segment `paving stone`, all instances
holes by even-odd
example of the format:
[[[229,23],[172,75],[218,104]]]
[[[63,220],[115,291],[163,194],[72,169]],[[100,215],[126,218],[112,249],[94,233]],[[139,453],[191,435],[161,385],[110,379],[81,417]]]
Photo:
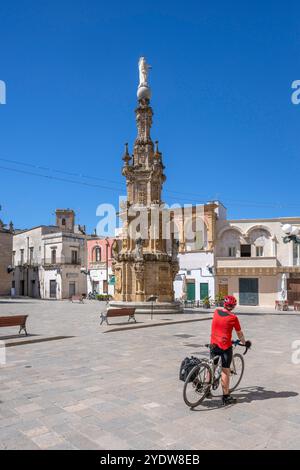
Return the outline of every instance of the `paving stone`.
[[[31,438],[44,434],[45,434],[49,432],[49,430],[47,427],[43,426],[39,427],[36,427],[22,432],[28,437]]]
[[[48,449],[57,445],[63,444],[64,443],[64,439],[60,437],[57,433],[51,432],[47,433],[32,437],[32,441],[41,449]]]
[[[0,301],[0,311],[16,314],[21,311],[29,314],[31,333],[40,335],[42,330],[44,337],[75,335],[70,339],[8,347],[8,366],[1,369],[3,386],[0,392],[0,449],[7,449],[160,449],[269,449],[300,449],[300,395],[300,367],[291,363],[292,343],[297,337],[300,330],[300,315],[278,315],[274,323],[274,312],[263,311],[253,316],[245,308],[240,317],[243,328],[253,341],[253,348],[245,357],[245,373],[240,387],[234,393],[238,400],[238,404],[227,408],[221,407],[221,396],[207,400],[193,412],[183,403],[182,392],[183,384],[178,379],[178,369],[183,358],[195,352],[192,346],[184,346],[186,339],[174,335],[193,336],[193,344],[203,344],[209,339],[210,321],[175,324],[164,322],[164,326],[112,332],[114,325],[100,330],[98,316],[100,304],[92,301],[75,307],[68,302],[57,302],[22,299],[8,305]],[[180,315],[180,319],[208,318],[207,313],[196,311]],[[151,321],[146,314],[140,318],[145,325]],[[207,351],[197,347],[198,352],[207,358]],[[163,317],[158,316],[156,322],[163,322]],[[82,322],[83,315],[88,321]]]

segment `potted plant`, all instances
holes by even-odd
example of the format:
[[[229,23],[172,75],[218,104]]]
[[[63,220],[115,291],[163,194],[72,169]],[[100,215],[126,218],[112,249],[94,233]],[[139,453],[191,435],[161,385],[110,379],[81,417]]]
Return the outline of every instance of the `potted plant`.
[[[102,301],[109,301],[112,297],[111,295],[107,294],[97,294],[97,297],[96,295],[97,300]]]
[[[223,306],[224,302],[224,297],[221,293],[217,293],[219,294],[216,294],[215,298],[215,302],[216,306]]]
[[[206,308],[210,308],[210,296],[206,296],[203,300],[203,307]]]

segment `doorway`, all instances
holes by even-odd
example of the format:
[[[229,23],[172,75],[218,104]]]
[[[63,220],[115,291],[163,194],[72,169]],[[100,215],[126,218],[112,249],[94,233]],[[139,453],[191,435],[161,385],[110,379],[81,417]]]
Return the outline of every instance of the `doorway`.
[[[202,300],[207,297],[208,297],[209,293],[209,287],[208,283],[200,283],[200,300]]]
[[[259,298],[258,294],[259,290],[258,283],[258,278],[239,278],[239,304],[242,305],[257,306],[259,303]]]
[[[240,247],[240,256],[243,257],[251,257],[251,244],[241,244]]]
[[[76,286],[75,282],[70,282],[69,285],[69,297],[73,297],[71,296],[75,295],[76,291]]]
[[[57,284],[56,280],[50,280],[50,298],[55,298],[56,300],[56,296]]]
[[[300,279],[294,279],[292,278],[287,280],[287,297],[288,303],[289,305],[293,305],[295,301],[300,301]]]
[[[92,292],[97,292],[95,293],[99,294],[99,281],[92,281]]]
[[[219,284],[218,291],[220,296],[224,297],[223,298],[227,296],[228,294],[228,284]]]
[[[188,281],[187,284],[187,300],[192,301],[196,300],[195,299],[195,282],[194,280],[192,281]]]
[[[26,281],[22,280],[20,282],[20,295],[23,296],[25,295],[25,282]]]

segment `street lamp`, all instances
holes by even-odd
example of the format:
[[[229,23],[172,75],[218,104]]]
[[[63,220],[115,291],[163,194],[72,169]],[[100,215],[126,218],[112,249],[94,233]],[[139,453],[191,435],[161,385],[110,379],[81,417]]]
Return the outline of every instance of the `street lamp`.
[[[285,236],[283,236],[283,242],[286,243],[293,241],[298,244],[300,244],[300,237],[298,236],[300,231],[300,228],[295,226],[293,226],[290,224],[285,224],[281,227]]]
[[[147,301],[151,301],[151,321],[153,318],[153,302],[157,300],[158,298],[158,296],[153,295],[149,297],[148,296]]]
[[[90,274],[90,270],[87,269],[86,270],[83,266],[80,270],[81,273],[87,275],[89,275]]]

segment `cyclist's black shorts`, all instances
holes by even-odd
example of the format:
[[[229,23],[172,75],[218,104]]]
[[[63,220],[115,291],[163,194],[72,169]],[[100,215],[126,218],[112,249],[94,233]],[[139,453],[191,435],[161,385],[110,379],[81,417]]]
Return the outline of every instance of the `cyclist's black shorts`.
[[[222,363],[222,367],[225,368],[229,368],[232,360],[233,351],[232,353],[232,347],[228,348],[229,349],[224,350],[220,348],[216,345],[212,345],[211,350],[211,357],[220,356],[221,356]]]

